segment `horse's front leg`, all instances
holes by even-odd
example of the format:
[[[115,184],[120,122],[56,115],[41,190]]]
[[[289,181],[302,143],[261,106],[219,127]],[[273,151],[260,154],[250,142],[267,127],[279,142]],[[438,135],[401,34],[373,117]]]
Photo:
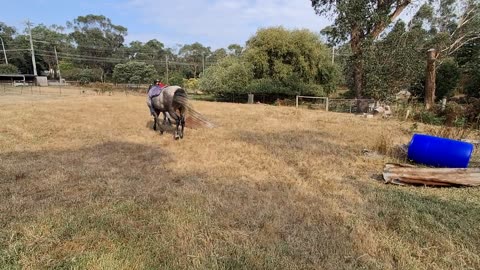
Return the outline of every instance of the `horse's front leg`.
[[[159,127],[159,114],[156,112],[153,113],[154,121],[153,128],[156,132],[157,130],[158,125]],[[160,134],[163,134],[164,132],[163,128],[160,124],[159,130],[160,128]]]
[[[156,131],[157,129],[157,117],[154,117],[154,119],[153,130]]]

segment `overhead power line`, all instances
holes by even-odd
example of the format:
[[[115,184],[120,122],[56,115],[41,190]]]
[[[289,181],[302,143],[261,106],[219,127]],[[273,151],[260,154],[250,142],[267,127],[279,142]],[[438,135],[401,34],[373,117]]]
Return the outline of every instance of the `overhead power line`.
[[[118,63],[132,61],[132,59],[110,58],[103,58],[86,56],[76,55],[63,55],[62,53],[58,53],[58,58],[63,59],[75,60],[79,61],[100,62]],[[200,65],[200,63],[190,63],[180,62],[168,61],[168,65],[180,65],[187,66]],[[161,64],[166,64],[166,61],[162,60],[136,60],[136,61],[149,63],[150,62]],[[36,55],[47,57],[55,57],[55,55],[51,52],[46,51],[42,50],[42,52]],[[210,66],[216,63],[213,62],[206,62],[206,66]]]
[[[14,51],[29,51],[32,49],[9,49],[4,51],[7,51],[5,52]]]

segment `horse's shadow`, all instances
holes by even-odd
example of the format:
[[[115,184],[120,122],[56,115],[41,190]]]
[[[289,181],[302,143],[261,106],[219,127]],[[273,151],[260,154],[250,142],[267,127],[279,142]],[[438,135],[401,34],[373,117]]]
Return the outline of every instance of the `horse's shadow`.
[[[156,132],[160,133],[159,128],[162,128],[164,132],[172,133],[172,135],[175,131],[175,126],[170,124],[171,125],[167,124],[165,125],[164,126],[163,121],[160,121],[163,123],[159,123],[157,127],[157,131],[154,132]],[[146,128],[151,130],[154,131],[154,130],[153,127],[154,121],[152,120],[150,120],[146,122]]]

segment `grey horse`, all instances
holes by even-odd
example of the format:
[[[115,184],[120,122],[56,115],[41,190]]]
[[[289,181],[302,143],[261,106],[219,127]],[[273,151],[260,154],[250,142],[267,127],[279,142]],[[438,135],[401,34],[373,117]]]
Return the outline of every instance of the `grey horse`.
[[[154,120],[153,129],[157,131],[157,125],[159,122],[158,118],[161,112],[164,116],[163,125],[170,123],[170,117],[175,121],[176,127],[174,135],[174,139],[183,138],[184,134],[185,120],[185,115],[187,111],[188,107],[188,98],[187,94],[185,90],[178,86],[168,86],[161,91],[160,95],[156,96],[151,99],[147,96],[147,105],[151,104],[154,111]],[[162,135],[164,131],[162,126],[160,124],[160,132]]]

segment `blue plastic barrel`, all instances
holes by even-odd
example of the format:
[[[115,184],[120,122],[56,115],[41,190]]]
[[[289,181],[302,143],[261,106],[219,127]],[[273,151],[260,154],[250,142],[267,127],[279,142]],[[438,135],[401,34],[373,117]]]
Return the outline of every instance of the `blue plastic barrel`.
[[[414,134],[408,150],[408,158],[413,161],[430,166],[454,168],[467,168],[474,148],[473,144],[450,139],[444,138],[421,134]]]

